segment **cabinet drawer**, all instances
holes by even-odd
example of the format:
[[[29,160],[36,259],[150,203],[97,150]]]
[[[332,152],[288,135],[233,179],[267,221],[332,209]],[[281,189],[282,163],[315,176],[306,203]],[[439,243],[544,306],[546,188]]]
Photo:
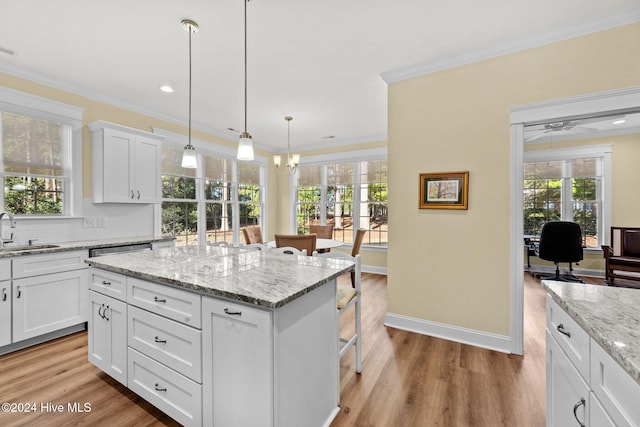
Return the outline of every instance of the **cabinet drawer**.
[[[7,258],[3,259],[0,259],[0,281],[3,280],[10,280],[11,278],[11,259]]]
[[[120,274],[97,269],[90,268],[90,276],[89,289],[117,299],[122,301],[126,301],[126,276]]]
[[[614,421],[617,426],[640,426],[640,405],[638,405],[638,399],[640,395],[640,385],[636,382],[632,378],[599,344],[591,339],[591,389],[609,415]]]
[[[128,348],[128,385],[130,389],[173,418],[181,424],[198,426],[202,424],[202,389],[200,385],[133,349]]]
[[[590,338],[588,334],[547,294],[547,328],[549,332],[555,339],[579,372],[581,376],[589,383],[589,342]]]
[[[87,268],[89,266],[83,262],[88,256],[88,250],[83,250],[79,251],[67,251],[43,254],[13,257],[13,279],[74,270]]]
[[[128,345],[133,348],[201,384],[201,334],[199,330],[135,307],[130,307],[128,314]]]
[[[128,303],[152,312],[189,325],[197,328],[201,328],[201,298],[199,294],[178,289],[170,286],[158,284],[129,277],[127,279],[127,299]]]

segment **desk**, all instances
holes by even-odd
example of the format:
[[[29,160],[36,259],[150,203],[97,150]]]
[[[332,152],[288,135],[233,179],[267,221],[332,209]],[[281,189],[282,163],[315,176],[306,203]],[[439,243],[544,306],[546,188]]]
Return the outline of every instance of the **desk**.
[[[530,268],[531,270],[530,257],[531,255],[538,256],[538,249],[540,241],[540,236],[536,235],[524,235],[524,245],[527,250],[527,267],[530,272]]]
[[[316,250],[326,249],[330,249],[339,247],[343,245],[343,242],[337,240],[322,238],[317,238],[316,243]],[[275,248],[276,246],[275,241],[268,241],[266,245],[270,248]],[[310,255],[312,254],[307,254]]]

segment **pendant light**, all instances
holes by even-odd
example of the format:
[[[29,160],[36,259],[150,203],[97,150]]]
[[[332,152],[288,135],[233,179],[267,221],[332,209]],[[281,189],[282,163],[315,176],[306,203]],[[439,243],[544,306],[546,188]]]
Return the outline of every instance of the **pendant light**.
[[[254,155],[252,139],[251,135],[247,131],[247,4],[249,0],[244,0],[244,131],[240,136],[237,154],[237,160],[251,161],[254,160]]]
[[[290,154],[290,122],[293,118],[290,116],[285,116],[284,118],[287,122],[287,161],[286,166],[289,170],[289,174],[292,175],[296,172],[298,163],[300,162],[300,155],[296,154]],[[280,155],[274,155],[274,163],[277,169],[281,166],[281,161],[282,159]]]
[[[191,53],[191,39],[192,33],[196,33],[199,31],[199,27],[197,23],[189,19],[183,19],[181,22],[184,29],[189,32],[189,99],[188,122],[188,144],[184,147],[181,165],[184,168],[190,168],[192,169],[197,168],[197,161],[195,148],[191,143],[191,120],[192,76]]]

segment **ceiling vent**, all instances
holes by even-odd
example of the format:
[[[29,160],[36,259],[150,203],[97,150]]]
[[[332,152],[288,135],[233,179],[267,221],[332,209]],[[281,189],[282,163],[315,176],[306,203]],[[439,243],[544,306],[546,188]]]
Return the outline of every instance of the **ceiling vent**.
[[[0,46],[0,53],[3,53],[12,56],[17,55],[17,51],[15,51],[11,49],[4,47]]]

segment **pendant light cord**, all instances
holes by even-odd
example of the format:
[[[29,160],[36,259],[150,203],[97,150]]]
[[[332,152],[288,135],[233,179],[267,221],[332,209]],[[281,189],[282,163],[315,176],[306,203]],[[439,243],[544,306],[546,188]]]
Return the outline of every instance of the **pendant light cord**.
[[[191,53],[192,49],[191,45],[192,37],[192,31],[190,27],[188,31],[189,33],[189,107],[188,114],[189,112],[188,143],[189,147],[191,147],[191,130],[192,98],[192,55]]]
[[[244,3],[244,102],[244,133],[247,134],[247,4],[249,0],[245,0]]]

